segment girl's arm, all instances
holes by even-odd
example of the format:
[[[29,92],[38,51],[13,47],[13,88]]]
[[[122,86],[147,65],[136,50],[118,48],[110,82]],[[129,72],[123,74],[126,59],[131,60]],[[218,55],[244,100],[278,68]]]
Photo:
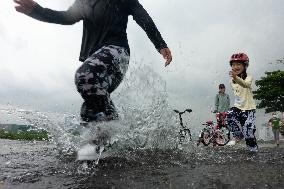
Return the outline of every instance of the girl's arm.
[[[246,80],[244,80],[241,78],[237,76],[234,78],[233,79],[234,81],[240,85],[245,88],[251,88],[252,81],[252,77],[251,76],[247,76]]]
[[[15,3],[17,3],[16,9],[17,11],[25,14],[35,19],[45,22],[59,24],[66,25],[70,25],[75,23],[83,19],[83,6],[84,6],[81,0],[76,0],[72,6],[66,11],[56,11],[46,8],[41,7],[41,6],[32,0],[14,0]]]

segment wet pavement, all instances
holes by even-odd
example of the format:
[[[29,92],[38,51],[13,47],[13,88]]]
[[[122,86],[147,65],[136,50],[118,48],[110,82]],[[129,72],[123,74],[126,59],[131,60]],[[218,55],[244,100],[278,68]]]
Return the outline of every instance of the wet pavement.
[[[100,161],[99,165],[96,165],[92,162],[86,163],[76,162],[73,155],[66,156],[61,154],[57,151],[56,146],[47,142],[28,142],[20,141],[0,140],[1,149],[0,154],[0,189],[43,189],[48,188],[69,189],[102,188],[119,189],[130,188],[141,189],[145,188],[150,189],[154,188],[161,189],[174,188],[172,189],[195,188],[221,189],[232,188],[253,188],[257,189],[266,188],[284,188],[284,143],[278,148],[272,143],[260,143],[259,153],[249,153],[245,148],[244,144],[239,144],[233,147],[195,147],[191,150],[187,152],[179,150],[159,150],[155,149],[139,150],[128,150],[124,156],[116,157],[110,157]]]

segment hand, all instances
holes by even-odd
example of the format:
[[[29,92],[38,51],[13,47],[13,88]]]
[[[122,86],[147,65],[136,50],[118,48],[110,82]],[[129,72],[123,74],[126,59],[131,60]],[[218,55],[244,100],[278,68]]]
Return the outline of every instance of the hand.
[[[233,68],[229,73],[229,74],[234,80],[237,76],[237,73]]]
[[[27,15],[31,13],[37,4],[35,1],[31,0],[14,0],[14,1],[17,5],[15,7],[16,11],[18,11],[19,12]]]
[[[172,57],[171,52],[169,48],[164,48],[160,50],[160,53],[166,61],[165,64],[165,66],[168,66],[172,61]]]

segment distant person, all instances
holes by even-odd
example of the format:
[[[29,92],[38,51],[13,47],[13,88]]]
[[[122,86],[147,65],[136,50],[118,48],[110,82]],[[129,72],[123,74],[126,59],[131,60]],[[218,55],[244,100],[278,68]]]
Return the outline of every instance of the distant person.
[[[97,121],[103,121],[116,119],[118,115],[115,107],[110,97],[110,95],[119,85],[123,79],[128,67],[130,55],[130,51],[126,32],[129,15],[131,15],[141,28],[145,31],[157,50],[166,60],[165,66],[169,65],[172,60],[171,52],[150,16],[139,2],[138,0],[75,0],[74,4],[66,11],[56,11],[46,8],[41,7],[39,4],[32,0],[13,0],[16,4],[16,10],[40,21],[65,25],[71,25],[83,20],[83,34],[80,57],[79,59],[83,62],[75,74],[75,82],[78,91],[84,100],[81,110],[81,117],[84,122]],[[36,48],[45,48],[43,43],[42,46]]]
[[[251,75],[247,74],[247,69],[249,65],[249,59],[247,55],[243,53],[232,54],[230,61],[230,65],[232,69],[230,72],[231,80],[230,82],[235,96],[235,102],[233,106],[228,113],[227,119],[229,127],[233,133],[234,139],[228,143],[233,146],[235,143],[245,137],[246,144],[248,148],[251,152],[256,152],[258,149],[258,147],[255,135],[256,128],[255,124],[256,120],[255,112],[256,106],[254,99],[253,100],[252,87],[253,79]],[[240,122],[241,127],[242,128],[238,127]]]
[[[284,138],[284,112],[282,112],[282,116],[280,124],[280,133]]]
[[[220,84],[219,87],[219,91],[215,98],[215,108],[214,113],[223,112],[227,112],[230,108],[230,100],[229,95],[225,93],[225,86],[224,84]]]
[[[272,118],[269,120],[268,125],[268,126],[272,127],[272,129],[274,136],[274,140],[276,145],[279,146],[279,139],[280,129],[281,119],[277,117],[277,116],[276,112],[273,112],[272,114]]]

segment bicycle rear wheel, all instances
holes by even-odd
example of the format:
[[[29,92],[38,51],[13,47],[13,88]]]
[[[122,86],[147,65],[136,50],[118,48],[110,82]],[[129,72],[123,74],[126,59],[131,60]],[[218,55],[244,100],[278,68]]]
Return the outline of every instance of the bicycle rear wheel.
[[[230,140],[230,132],[228,128],[227,127],[223,127],[215,131],[215,141],[218,146],[223,146],[227,144]]]

